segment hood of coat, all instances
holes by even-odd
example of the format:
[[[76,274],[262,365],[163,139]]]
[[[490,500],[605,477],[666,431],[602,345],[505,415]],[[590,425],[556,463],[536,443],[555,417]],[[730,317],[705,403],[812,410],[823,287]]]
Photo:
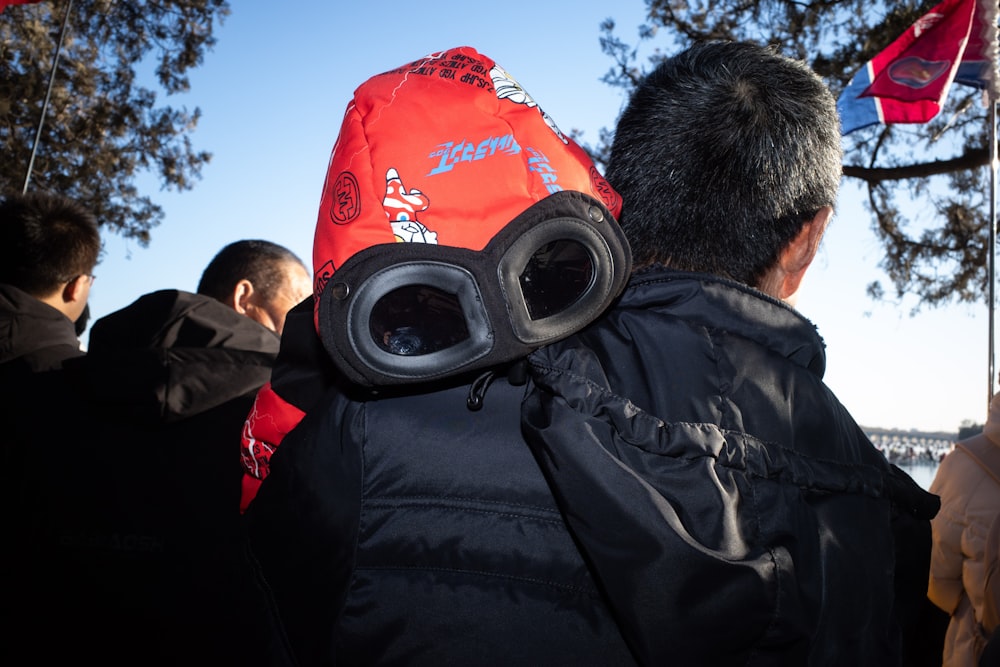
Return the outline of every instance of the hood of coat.
[[[0,363],[31,356],[51,348],[65,348],[65,357],[83,354],[72,321],[56,309],[21,290],[11,285],[0,284]]]
[[[209,297],[176,290],[163,290],[143,296],[130,305],[95,322],[91,331],[87,356],[73,362],[72,367],[91,399],[134,419],[171,422],[198,414],[241,396],[251,395],[268,380],[279,346],[279,338],[274,332]]]

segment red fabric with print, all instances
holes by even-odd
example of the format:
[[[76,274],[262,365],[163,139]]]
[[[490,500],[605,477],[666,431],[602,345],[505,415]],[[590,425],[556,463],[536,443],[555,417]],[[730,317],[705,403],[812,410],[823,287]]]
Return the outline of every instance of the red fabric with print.
[[[523,88],[499,64],[469,46],[437,52],[391,71],[374,76],[359,87],[347,108],[327,171],[314,238],[314,292],[317,296],[332,275],[350,256],[373,245],[397,242],[422,242],[480,250],[516,216],[535,203],[560,190],[581,191],[602,201],[616,218],[620,212],[622,200],[598,172],[586,152],[564,134]]]
[[[358,87],[347,109],[330,159],[319,209],[313,247],[314,295],[318,297],[331,276],[349,257],[376,244],[429,243],[480,250],[517,215],[555,192],[566,190],[581,192],[600,200],[616,218],[621,212],[621,200],[579,145],[563,134],[526,91],[495,61],[466,46],[434,53],[396,69],[374,76]],[[261,389],[242,433],[242,459],[245,471],[241,511],[246,509],[269,470],[270,456],[306,413],[281,396],[271,383]],[[304,340],[294,323],[286,322],[282,351]],[[280,354],[273,378],[289,361]],[[300,377],[315,361],[297,366]],[[311,339],[302,348],[319,345]]]
[[[244,424],[241,440],[241,460],[244,470],[240,507],[240,512],[244,512],[255,495],[262,481],[268,475],[270,457],[282,440],[301,420],[305,416],[305,412],[286,401],[274,391],[269,382],[258,391],[253,407]]]

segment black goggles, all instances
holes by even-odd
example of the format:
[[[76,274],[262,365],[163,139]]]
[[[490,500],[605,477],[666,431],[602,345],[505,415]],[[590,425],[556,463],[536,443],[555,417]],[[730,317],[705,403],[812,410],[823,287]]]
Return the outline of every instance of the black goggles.
[[[538,202],[505,226],[482,251],[420,243],[379,244],[359,252],[337,269],[320,294],[319,321],[322,343],[335,364],[350,380],[366,386],[403,384],[435,379],[515,360],[537,348],[578,331],[600,315],[623,290],[631,268],[631,252],[619,226],[603,205],[583,193],[562,191]]]

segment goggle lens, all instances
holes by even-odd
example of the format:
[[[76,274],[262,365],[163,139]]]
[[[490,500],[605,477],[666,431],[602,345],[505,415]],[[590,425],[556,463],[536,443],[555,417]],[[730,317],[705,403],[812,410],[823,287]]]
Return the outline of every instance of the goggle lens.
[[[428,354],[449,348],[469,338],[469,332],[460,302],[457,295],[432,286],[418,284],[403,286],[388,292],[372,307],[369,325],[372,339],[379,348],[391,354],[401,356],[416,356]]]
[[[545,244],[534,252],[519,277],[519,281],[529,316],[533,320],[539,320],[561,312],[576,302],[588,291],[594,280],[595,268],[591,255],[583,244],[573,240],[559,239]]]

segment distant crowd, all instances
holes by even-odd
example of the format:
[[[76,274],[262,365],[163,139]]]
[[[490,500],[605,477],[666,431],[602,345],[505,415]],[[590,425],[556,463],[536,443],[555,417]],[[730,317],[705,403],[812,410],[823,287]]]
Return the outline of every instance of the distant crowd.
[[[877,449],[885,455],[889,462],[899,465],[926,464],[937,465],[953,449],[955,438],[939,438],[901,433],[868,433],[869,437]]]

